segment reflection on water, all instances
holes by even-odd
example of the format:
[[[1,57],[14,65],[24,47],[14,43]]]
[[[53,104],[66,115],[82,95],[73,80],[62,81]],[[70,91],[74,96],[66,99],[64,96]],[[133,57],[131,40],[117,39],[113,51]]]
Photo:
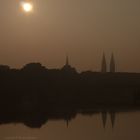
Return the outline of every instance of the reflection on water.
[[[75,119],[71,121],[68,128],[67,127],[66,122],[62,121],[50,121],[41,128],[39,129],[32,129],[20,124],[1,125],[0,128],[0,140],[9,139],[16,140],[20,139],[29,140],[94,140],[92,139],[99,140],[122,140],[126,139],[127,140],[133,140],[131,139],[139,140],[140,138],[140,112],[135,112],[131,113],[125,113],[117,114],[115,127],[113,130],[112,128],[110,119],[107,120],[106,128],[104,130],[102,123],[101,116],[97,115],[89,116],[90,117],[78,115]]]

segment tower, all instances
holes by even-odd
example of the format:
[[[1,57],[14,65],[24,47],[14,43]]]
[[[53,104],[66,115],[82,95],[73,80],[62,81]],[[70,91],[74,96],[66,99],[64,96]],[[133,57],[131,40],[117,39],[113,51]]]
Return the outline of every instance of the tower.
[[[105,128],[107,120],[107,113],[108,112],[105,111],[101,112],[101,113],[103,125],[104,129]]]
[[[110,72],[114,73],[115,71],[115,63],[114,54],[112,52],[110,63]]]
[[[103,53],[102,61],[101,68],[101,72],[103,73],[107,72],[106,61],[105,54]]]
[[[67,129],[69,125],[69,120],[67,118],[66,123]]]
[[[112,126],[112,128],[114,128],[115,122],[116,117],[115,112],[113,112],[113,111],[109,113],[110,115],[111,122]]]
[[[73,74],[71,73],[76,73],[76,69],[69,64],[69,58],[67,54],[66,59],[66,60],[64,65],[61,70],[64,72],[68,74],[68,73],[71,74],[69,73]]]

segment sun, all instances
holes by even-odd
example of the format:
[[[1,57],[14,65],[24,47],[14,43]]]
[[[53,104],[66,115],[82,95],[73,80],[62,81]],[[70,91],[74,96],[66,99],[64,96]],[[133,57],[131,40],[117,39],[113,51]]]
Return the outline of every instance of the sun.
[[[33,9],[33,4],[30,2],[22,2],[21,6],[22,6],[23,11],[27,12],[27,13],[32,11]]]

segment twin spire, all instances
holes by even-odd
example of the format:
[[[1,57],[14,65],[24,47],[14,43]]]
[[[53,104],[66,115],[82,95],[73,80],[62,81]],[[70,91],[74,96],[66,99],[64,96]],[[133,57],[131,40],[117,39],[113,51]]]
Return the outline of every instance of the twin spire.
[[[104,111],[102,111],[101,114],[103,126],[104,130],[105,129],[107,121],[107,114],[109,113],[110,118],[112,126],[112,128],[114,128],[116,117],[116,113],[113,111],[108,111],[110,112]],[[70,119],[67,118],[65,119],[67,128],[68,128]]]
[[[116,71],[116,67],[115,62],[114,54],[112,53],[110,61],[110,68],[109,72],[114,73]],[[103,54],[101,67],[101,71],[102,73],[106,73],[107,71],[107,66],[105,54],[104,52]],[[69,66],[69,58],[67,54],[66,59],[66,61],[65,66]]]
[[[102,62],[101,67],[101,71],[102,73],[106,73],[107,71],[107,66],[105,54],[103,52]],[[115,63],[114,54],[112,53],[110,61],[110,71],[108,72],[114,73],[115,71]],[[105,128],[107,120],[107,112],[106,111],[102,111],[101,113],[102,117],[103,127]],[[109,113],[111,121],[112,127],[113,129],[115,122],[115,117],[116,119],[115,113],[116,112],[113,111],[109,112]]]
[[[102,73],[106,73],[107,71],[107,66],[105,54],[104,52],[103,54],[101,67],[101,71]],[[110,61],[110,72],[113,73],[115,72],[115,63],[114,54],[112,53]],[[113,111],[110,111],[109,114],[112,126],[113,129],[114,127],[115,121],[116,115],[117,114]],[[102,111],[101,113],[103,125],[104,129],[106,127],[107,117],[107,111]],[[66,67],[69,66],[69,58],[67,54],[66,59],[65,67],[66,65]],[[69,119],[66,119],[66,125],[68,128],[69,124]]]
[[[103,125],[104,129],[106,127],[107,117],[107,112],[106,111],[102,111],[101,113]],[[110,117],[112,126],[113,129],[115,124],[116,115],[114,111],[110,111],[112,112],[109,112]]]
[[[102,73],[106,73],[107,71],[107,66],[105,54],[103,52],[102,62],[101,67],[101,71]],[[114,54],[112,53],[110,61],[110,72],[113,73],[115,72],[115,63]]]

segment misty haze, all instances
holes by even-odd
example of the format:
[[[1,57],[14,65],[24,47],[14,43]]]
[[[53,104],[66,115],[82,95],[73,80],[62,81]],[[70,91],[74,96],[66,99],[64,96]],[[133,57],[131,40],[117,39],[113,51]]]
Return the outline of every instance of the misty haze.
[[[140,53],[140,1],[136,0],[45,0],[0,0],[0,139],[13,140],[30,139],[35,140],[60,140],[89,140],[93,139],[100,140],[106,139],[113,140],[129,140],[134,139],[139,140],[140,136],[139,132],[140,126]]]

